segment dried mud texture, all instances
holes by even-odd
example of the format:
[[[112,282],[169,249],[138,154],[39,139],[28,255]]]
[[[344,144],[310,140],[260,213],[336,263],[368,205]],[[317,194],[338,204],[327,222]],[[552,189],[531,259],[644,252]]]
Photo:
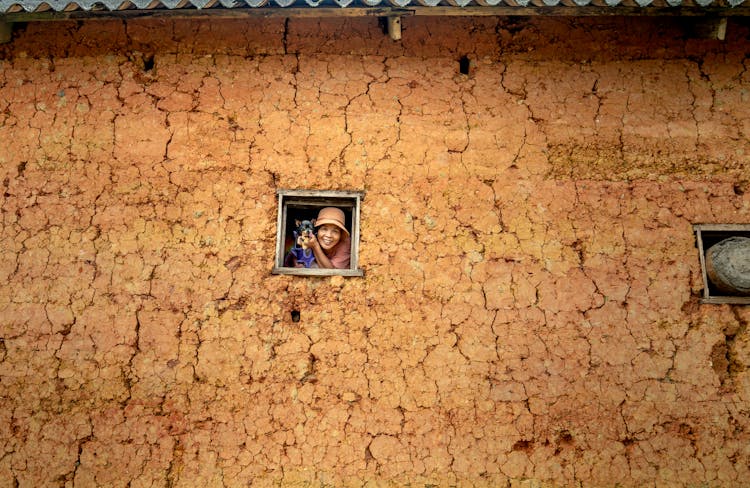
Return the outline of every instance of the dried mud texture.
[[[686,39],[675,20],[405,20],[403,44],[385,38],[375,19],[253,22],[160,21],[29,24],[16,30],[14,43],[0,48],[1,239],[0,262],[0,486],[544,486],[743,486],[750,477],[750,308],[699,304],[701,276],[691,223],[749,223],[748,165],[750,118],[747,25],[731,23],[727,42]],[[272,276],[277,188],[364,189],[360,260],[365,278]],[[458,73],[462,56],[471,59],[469,75]]]

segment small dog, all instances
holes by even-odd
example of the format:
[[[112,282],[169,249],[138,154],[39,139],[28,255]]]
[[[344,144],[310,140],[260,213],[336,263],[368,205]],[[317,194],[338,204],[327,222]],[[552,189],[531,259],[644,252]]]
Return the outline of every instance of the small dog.
[[[314,229],[315,219],[311,220],[295,220],[296,229],[293,231],[294,239],[294,243],[285,260],[285,266],[290,267],[299,267],[300,262],[306,268],[311,268],[315,262],[315,257],[308,243],[310,239],[314,234]]]

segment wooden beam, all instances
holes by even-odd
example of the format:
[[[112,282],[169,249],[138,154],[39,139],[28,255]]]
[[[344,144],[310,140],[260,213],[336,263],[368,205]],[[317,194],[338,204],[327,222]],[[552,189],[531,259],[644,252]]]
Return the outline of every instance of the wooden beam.
[[[445,6],[429,7],[410,7],[416,16],[542,16],[563,17],[567,16],[586,17],[610,17],[621,16],[644,17],[659,17],[663,16],[674,17],[731,17],[735,16],[744,17],[750,16],[750,7],[719,8],[715,7],[639,7],[619,6],[615,7],[603,6],[570,6],[560,5],[558,6],[535,6],[521,7],[501,6],[487,7],[475,6],[458,8]]]
[[[739,6],[731,8],[709,7],[649,7],[567,6],[562,5],[553,7],[544,6],[540,7],[487,6],[455,7],[444,6],[430,7],[417,6],[404,8],[388,7],[351,7],[283,8],[269,7],[247,8],[168,9],[124,10],[114,11],[98,10],[94,11],[76,10],[59,12],[49,11],[33,13],[25,12],[6,13],[6,22],[61,21],[71,20],[116,19],[121,20],[145,18],[164,19],[188,18],[235,19],[258,18],[313,18],[336,17],[451,16],[457,17],[526,16],[570,16],[591,17],[633,16],[648,17],[664,16],[677,17],[750,17],[750,7]]]
[[[271,274],[304,276],[316,276],[320,277],[331,276],[358,277],[364,276],[364,270],[360,269],[334,269],[312,268],[294,268],[280,267],[276,266],[271,270]]]
[[[287,8],[260,7],[256,8],[244,8],[172,9],[121,10],[115,11],[100,10],[94,11],[77,10],[57,12],[49,11],[35,13],[21,12],[6,14],[6,18],[15,22],[52,21],[107,19],[125,20],[132,19],[189,19],[193,18],[228,19],[269,18],[313,18],[336,17],[383,17],[393,15],[395,10],[397,15],[413,15],[412,11],[387,7],[361,8],[320,7],[316,8]]]
[[[742,233],[750,233],[750,224],[694,224],[692,228],[696,231],[705,232],[719,232]]]

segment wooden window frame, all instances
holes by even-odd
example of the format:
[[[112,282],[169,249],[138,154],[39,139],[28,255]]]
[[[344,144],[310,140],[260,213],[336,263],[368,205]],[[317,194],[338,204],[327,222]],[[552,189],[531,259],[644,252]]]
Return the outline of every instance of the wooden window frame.
[[[712,285],[708,277],[706,269],[706,253],[712,245],[726,238],[734,236],[739,236],[750,237],[750,224],[697,224],[692,226],[696,235],[696,242],[699,254],[703,283],[703,296],[700,302],[710,304],[750,304],[750,297],[726,295]]]
[[[277,233],[276,238],[276,251],[272,274],[307,276],[337,276],[360,277],[365,274],[359,267],[360,213],[361,203],[364,198],[364,192],[360,191],[306,190],[295,190],[281,189],[276,191],[278,198]],[[329,206],[340,207],[351,214],[351,227],[350,231],[351,245],[351,252],[350,269],[299,268],[284,267],[287,221],[289,214],[288,210],[289,206],[300,206],[321,208]]]

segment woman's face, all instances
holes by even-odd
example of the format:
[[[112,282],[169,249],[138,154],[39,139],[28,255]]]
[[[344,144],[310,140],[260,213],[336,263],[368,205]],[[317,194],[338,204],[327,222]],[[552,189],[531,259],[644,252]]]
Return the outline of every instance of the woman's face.
[[[330,224],[324,224],[319,227],[317,237],[321,247],[325,251],[330,251],[338,244],[341,239],[341,230],[337,226]]]

